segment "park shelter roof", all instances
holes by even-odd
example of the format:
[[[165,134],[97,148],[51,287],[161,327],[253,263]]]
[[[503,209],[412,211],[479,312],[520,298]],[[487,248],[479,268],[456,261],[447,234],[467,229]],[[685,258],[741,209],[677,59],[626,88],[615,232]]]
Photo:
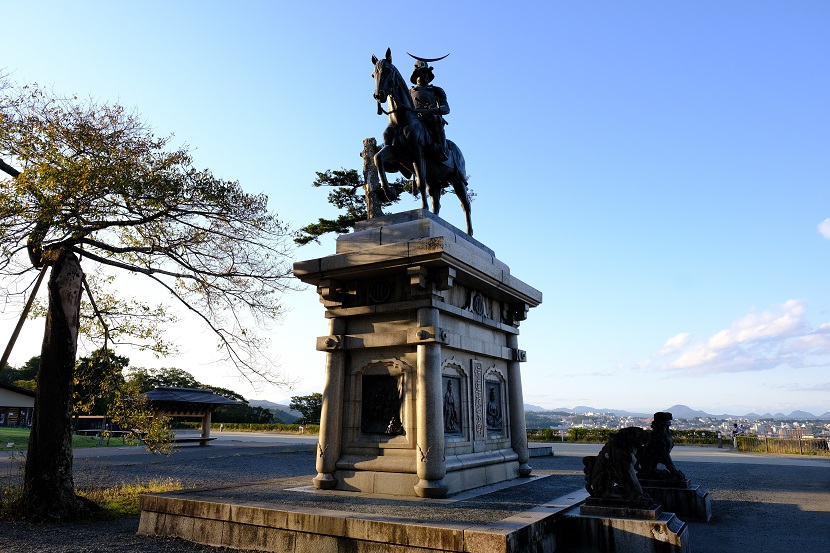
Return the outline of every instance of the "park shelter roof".
[[[144,394],[154,410],[175,416],[199,416],[212,411],[222,405],[235,405],[239,402],[214,393],[210,390],[191,388],[167,387],[158,387],[153,390],[149,391]]]

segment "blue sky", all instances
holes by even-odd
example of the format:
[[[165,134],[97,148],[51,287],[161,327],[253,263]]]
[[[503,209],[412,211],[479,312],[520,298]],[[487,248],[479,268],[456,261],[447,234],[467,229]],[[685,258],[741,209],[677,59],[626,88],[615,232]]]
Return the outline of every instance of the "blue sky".
[[[399,70],[408,75],[412,62],[405,51],[426,57],[451,56],[435,64],[436,84],[446,89],[451,109],[446,135],[463,149],[476,198],[472,208],[476,233],[519,278],[544,292],[544,301],[521,325],[520,346],[529,352],[523,375],[526,402],[546,407],[592,406],[651,411],[682,403],[714,413],[830,411],[830,109],[829,105],[830,4],[826,2],[702,1],[684,3],[648,1],[521,2],[486,7],[481,3],[420,1],[411,12],[379,2],[28,2],[5,3],[2,68],[16,81],[51,85],[56,91],[134,106],[160,134],[176,133],[173,143],[194,146],[196,162],[224,178],[238,179],[248,191],[268,193],[272,209],[294,227],[336,213],[310,184],[318,170],[360,167],[361,140],[382,134],[387,118],[376,116],[370,61],[390,47]],[[289,314],[273,331],[271,352],[287,372],[302,379],[294,390],[252,389],[230,367],[214,364],[195,323],[170,330],[180,337],[181,357],[158,360],[125,350],[135,365],[180,366],[206,382],[236,389],[245,396],[277,400],[322,390],[324,356],[314,350],[314,338],[328,332],[315,292],[309,289],[285,296]],[[43,322],[29,322],[11,361],[15,365],[38,353]],[[296,250],[296,260],[332,254],[333,239]],[[463,228],[461,209],[448,196],[440,215]],[[7,337],[16,313],[0,314],[0,329]],[[406,197],[400,209],[418,208],[418,201]]]

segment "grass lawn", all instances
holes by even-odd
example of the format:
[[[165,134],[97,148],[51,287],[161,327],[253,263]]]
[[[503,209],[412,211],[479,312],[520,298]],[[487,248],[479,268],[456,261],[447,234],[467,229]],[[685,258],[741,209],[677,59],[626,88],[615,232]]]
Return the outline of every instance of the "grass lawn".
[[[27,451],[29,441],[30,429],[26,428],[12,428],[0,427],[0,450]],[[121,438],[110,438],[108,445],[106,437],[102,441],[98,437],[77,435],[73,435],[73,448],[108,447],[117,447],[125,445]],[[9,447],[10,442],[13,445]]]

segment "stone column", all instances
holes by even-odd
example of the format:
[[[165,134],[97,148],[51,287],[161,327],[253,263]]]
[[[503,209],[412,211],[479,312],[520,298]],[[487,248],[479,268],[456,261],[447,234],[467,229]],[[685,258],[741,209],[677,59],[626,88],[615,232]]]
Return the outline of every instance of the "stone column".
[[[344,350],[334,350],[326,353],[326,381],[324,386],[316,466],[318,474],[312,481],[317,489],[334,489],[336,485],[334,474],[336,467],[336,463],[340,456],[342,440],[342,427],[341,423],[343,415],[345,373],[346,369],[346,354]],[[329,335],[342,335],[346,333],[346,320],[342,318],[331,318],[330,322]]]
[[[529,457],[525,416],[523,404],[523,395],[520,368],[520,363],[517,359],[507,362],[508,378],[511,442],[512,449],[518,454],[519,470],[519,475],[523,477],[530,476],[532,469],[528,463]],[[510,333],[507,337],[507,346],[515,352],[518,351],[518,336]]]
[[[417,397],[416,406],[417,440],[416,463],[419,480],[414,492],[420,497],[429,498],[445,497],[448,487],[442,482],[447,470],[444,455],[444,431],[442,405],[441,346],[439,342],[417,344]],[[417,310],[417,322],[419,327],[434,327],[437,332],[441,318],[437,308],[422,308]]]

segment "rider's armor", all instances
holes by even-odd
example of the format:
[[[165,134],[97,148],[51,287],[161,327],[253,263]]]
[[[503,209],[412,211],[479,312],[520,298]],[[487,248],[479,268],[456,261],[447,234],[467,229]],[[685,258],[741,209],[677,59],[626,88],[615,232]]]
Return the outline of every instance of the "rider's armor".
[[[431,136],[435,154],[441,161],[445,161],[449,158],[444,128],[447,123],[442,116],[449,114],[450,110],[444,90],[438,86],[427,85],[411,87],[410,92],[416,110],[431,110],[427,112],[420,112],[419,116],[425,125]]]

